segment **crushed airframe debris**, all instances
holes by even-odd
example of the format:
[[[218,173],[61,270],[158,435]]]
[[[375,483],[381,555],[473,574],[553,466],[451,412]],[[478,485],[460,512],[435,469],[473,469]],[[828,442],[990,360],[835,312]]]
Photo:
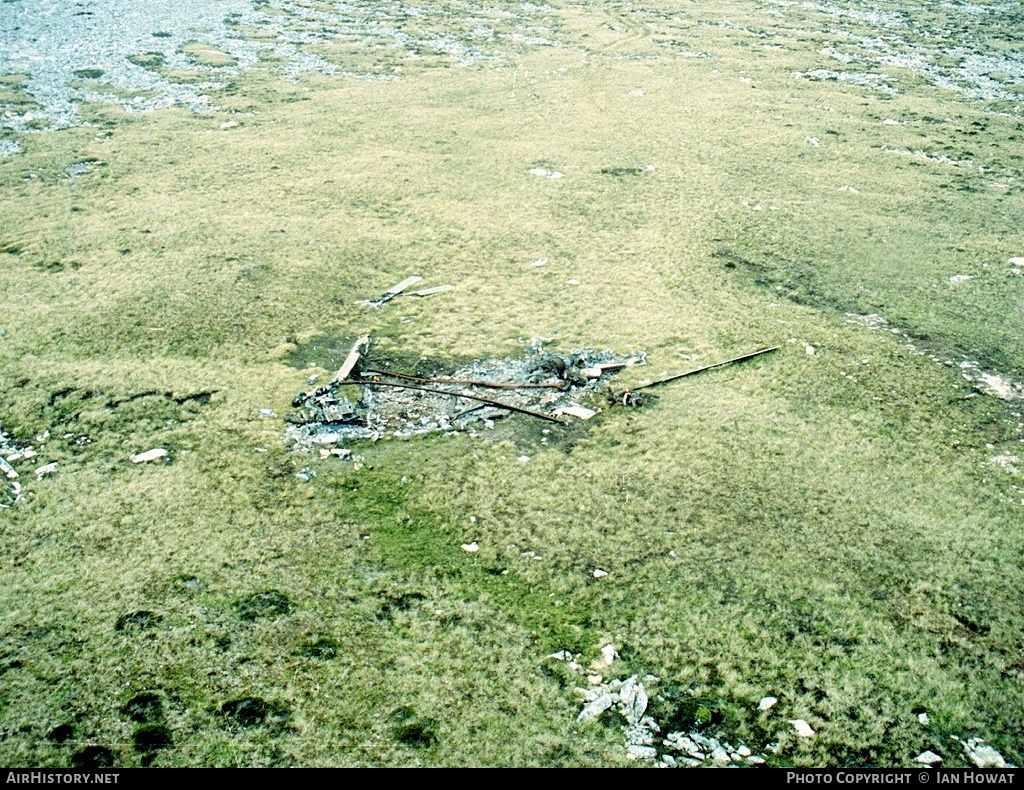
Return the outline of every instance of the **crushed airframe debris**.
[[[548,353],[541,341],[534,341],[521,359],[484,358],[443,376],[416,376],[384,370],[381,366],[359,370],[370,342],[366,335],[359,338],[330,384],[298,395],[292,403],[296,410],[287,415],[286,441],[301,450],[363,440],[374,441],[386,435],[405,437],[439,431],[449,434],[492,428],[495,421],[515,412],[558,424],[560,414],[587,420],[598,412],[579,405],[581,397],[598,394],[607,376],[626,367],[646,362],[644,353],[621,358],[609,351],[577,350],[567,354]],[[491,390],[502,391],[492,397]],[[588,374],[600,371],[597,377]]]

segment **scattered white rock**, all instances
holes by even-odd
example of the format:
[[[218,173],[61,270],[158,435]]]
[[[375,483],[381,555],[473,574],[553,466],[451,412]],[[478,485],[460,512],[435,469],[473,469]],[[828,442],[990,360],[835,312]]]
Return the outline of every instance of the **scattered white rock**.
[[[593,675],[588,675],[587,679],[590,684],[596,686],[601,684],[603,680],[603,676],[598,674]]]
[[[773,707],[778,701],[776,697],[770,696],[765,696],[759,701],[758,708],[761,711],[766,711]]]
[[[1000,753],[990,746],[986,745],[982,739],[970,739],[963,744],[965,753],[970,760],[979,768],[1004,768],[1008,767],[1004,759]]]
[[[952,284],[963,282],[974,278],[970,275],[956,275],[949,278],[949,282]]]
[[[622,704],[622,714],[631,725],[641,722],[649,702],[643,683],[637,681],[636,675],[625,682],[619,692],[619,696]]]
[[[809,344],[805,344],[805,351],[808,355],[812,355],[813,356],[816,352],[815,348]]]
[[[48,474],[55,472],[58,466],[58,462],[52,462],[50,463],[39,467],[34,471],[38,478],[41,478]]]
[[[19,476],[19,474],[7,461],[0,457],[0,471],[2,471],[9,480],[16,480]]]
[[[148,451],[132,455],[131,455],[129,460],[133,463],[144,463],[168,456],[168,451],[163,448],[155,448]]]
[[[568,279],[568,284],[572,285],[577,286],[581,284],[581,281],[574,279],[570,279],[569,281]]]
[[[602,578],[608,575],[608,572],[601,569],[595,569],[593,572],[593,577],[596,579]]]
[[[577,723],[588,723],[597,720],[603,712],[609,709],[619,701],[618,695],[610,693],[603,693],[587,704],[581,711],[577,718]]]
[[[461,544],[461,549],[469,553],[476,553],[479,549],[479,545],[475,542]]]
[[[530,456],[523,455],[516,458],[517,462],[521,464],[526,464],[530,462]]]
[[[922,753],[915,758],[916,761],[925,765],[936,765],[942,762],[943,758],[940,756],[929,750]]]
[[[766,761],[762,758],[758,756],[749,756],[746,761],[748,764],[755,765],[764,765]]]
[[[308,482],[317,475],[316,471],[309,467],[305,467],[297,472],[296,471],[295,477],[296,477],[304,482]]]
[[[531,263],[531,266],[535,268],[542,267],[548,263],[548,258],[542,257]]]
[[[222,130],[226,130],[238,127],[239,124],[235,121],[227,121],[229,122],[222,123],[219,128]]]
[[[1011,257],[1009,260],[1009,264],[1019,267],[1024,267],[1024,257]]]
[[[809,726],[807,722],[801,719],[789,720],[789,722],[794,728],[798,736],[804,738],[812,738],[815,734],[814,730]]]
[[[130,456],[129,460],[133,463],[137,464],[151,461],[168,456],[168,451],[163,448],[154,448],[154,449]]]
[[[809,145],[813,147],[819,147],[821,144],[820,140],[816,138],[807,136],[809,137],[805,137],[804,142]]]
[[[717,765],[726,765],[731,761],[727,752],[720,746],[718,746],[712,751],[711,756],[712,761]]]
[[[667,767],[671,767],[673,768],[677,767],[677,762],[673,756],[666,754],[662,754],[662,761]]]
[[[653,759],[657,757],[657,752],[655,748],[649,746],[633,744],[628,744],[626,758],[633,760],[644,759]]]
[[[902,124],[898,121],[893,119],[887,119],[883,121],[883,125],[900,125]]]
[[[543,177],[551,179],[560,179],[564,177],[564,174],[560,172],[541,168],[535,168],[528,171],[533,175],[540,177]]]
[[[611,666],[618,654],[613,645],[612,644],[608,644],[601,647],[602,659],[604,666]]]
[[[277,416],[275,410],[268,408],[260,408],[259,411],[259,416],[267,418],[273,418]]]
[[[918,714],[918,719],[920,724],[926,726],[930,724],[930,720],[928,714],[925,712],[921,712],[923,713]]]
[[[736,751],[740,756],[745,758],[751,756],[752,752],[748,747],[744,746],[740,746]]]

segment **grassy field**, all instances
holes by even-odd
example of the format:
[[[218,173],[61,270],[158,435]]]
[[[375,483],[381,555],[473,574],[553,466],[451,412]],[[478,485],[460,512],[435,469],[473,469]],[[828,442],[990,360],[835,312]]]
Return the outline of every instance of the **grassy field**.
[[[964,360],[1014,381],[1024,375],[1024,280],[1006,260],[1023,254],[1019,104],[936,88],[912,69],[887,68],[892,93],[839,80],[794,77],[837,64],[821,52],[843,38],[809,10],[781,18],[750,2],[676,8],[656,1],[644,5],[564,3],[543,11],[554,46],[516,47],[469,67],[341,40],[315,48],[348,72],[398,75],[385,81],[313,74],[282,80],[269,59],[215,94],[216,113],[128,113],[104,103],[81,108],[88,127],[14,136],[24,152],[0,161],[0,426],[40,454],[20,468],[25,499],[0,513],[0,764],[60,766],[93,762],[100,746],[120,765],[628,765],[616,721],[576,725],[585,675],[544,657],[567,648],[586,666],[610,643],[620,653],[605,678],[651,674],[652,712],[667,723],[696,698],[714,714],[710,729],[780,765],[908,765],[927,748],[957,766],[966,760],[955,738],[983,737],[1014,764],[1024,759],[1024,491],[1015,455],[1024,455],[1019,400],[999,400],[960,376]],[[649,366],[624,372],[623,383],[704,364],[771,343],[782,351],[665,386],[644,409],[609,406],[591,422],[551,430],[513,415],[492,434],[387,439],[359,448],[366,466],[293,454],[282,443],[284,413],[311,371],[329,376],[336,361],[309,351],[322,336],[371,334],[374,356],[441,365],[492,354],[515,357],[536,336],[558,349],[647,350]],[[412,273],[457,286],[448,293],[373,310],[355,305]],[[864,329],[846,314],[880,314],[905,334]],[[128,456],[158,446],[170,451],[167,461],[133,465]],[[800,739],[786,720],[801,718],[818,734]],[[58,471],[37,480],[31,468],[54,460]],[[530,175],[539,166],[564,173],[562,180]],[[293,474],[308,464],[318,475],[306,483]],[[768,713],[756,708],[764,695],[780,699]]]

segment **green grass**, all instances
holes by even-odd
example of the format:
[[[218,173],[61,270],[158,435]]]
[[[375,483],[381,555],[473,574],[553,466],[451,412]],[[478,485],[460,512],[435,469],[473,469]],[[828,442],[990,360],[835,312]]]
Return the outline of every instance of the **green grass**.
[[[623,656],[606,675],[658,674],[666,719],[702,700],[732,743],[783,745],[775,764],[907,765],[926,747],[961,765],[952,736],[985,738],[1016,764],[1024,755],[1021,480],[988,460],[1021,447],[1014,407],[974,393],[956,372],[907,350],[898,337],[845,324],[843,311],[878,312],[931,345],[1021,374],[1022,278],[1008,274],[1021,202],[1019,187],[993,188],[984,173],[889,154],[881,146],[964,155],[1015,179],[1017,120],[898,75],[909,88],[891,99],[851,85],[797,81],[791,73],[821,67],[822,32],[771,31],[781,50],[758,49],[765,18],[742,4],[722,5],[734,27],[685,24],[671,36],[709,59],[685,58],[612,6],[557,8],[558,34],[573,45],[514,52],[514,67],[414,68],[392,83],[308,76],[293,84],[254,68],[214,97],[218,113],[123,114],[106,105],[83,108],[93,127],[17,137],[26,153],[0,161],[1,425],[20,440],[52,432],[37,461],[59,461],[58,472],[39,481],[23,474],[27,500],[0,516],[0,761],[12,765],[67,765],[86,744],[109,747],[119,765],[625,765],[615,724],[577,728],[575,687],[587,681],[543,657],[570,648],[585,666],[611,641]],[[539,427],[512,416],[498,439],[439,436],[364,446],[365,468],[286,452],[281,420],[258,417],[260,407],[283,413],[310,373],[288,364],[312,337],[353,337],[371,333],[377,355],[442,360],[520,353],[521,339],[649,353],[649,367],[622,374],[624,383],[780,342],[782,352],[668,385],[642,410],[608,406],[595,420],[540,441]],[[374,311],[354,305],[414,272],[455,291]],[[768,287],[715,253],[724,249],[775,273]],[[238,603],[272,590],[287,604],[260,617]],[[138,722],[129,703],[143,693],[161,699],[159,718]],[[377,55],[340,45],[352,73],[363,73]],[[165,446],[171,461],[132,465],[129,454]],[[105,165],[71,182],[61,177],[66,167],[92,158]],[[786,719],[805,718],[819,735],[798,743]],[[528,174],[539,165],[567,174],[557,182]],[[768,714],[756,710],[765,694],[781,700]],[[293,474],[308,464],[319,474],[307,484]],[[62,724],[74,733],[64,742],[47,737]],[[976,275],[954,288],[949,275]]]

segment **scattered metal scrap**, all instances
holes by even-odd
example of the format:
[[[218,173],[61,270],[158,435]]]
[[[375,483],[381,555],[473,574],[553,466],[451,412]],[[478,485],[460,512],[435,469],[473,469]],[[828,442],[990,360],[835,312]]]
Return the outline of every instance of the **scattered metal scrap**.
[[[644,354],[619,359],[610,351],[577,350],[569,354],[551,354],[537,341],[526,349],[526,357],[517,359],[487,358],[443,376],[424,376],[386,371],[387,364],[360,370],[370,339],[364,335],[357,340],[341,368],[328,385],[298,395],[292,403],[296,410],[286,415],[286,437],[298,450],[350,441],[375,440],[386,434],[407,436],[437,431],[453,433],[478,427],[493,428],[494,422],[514,412],[552,423],[562,423],[559,417],[565,415],[586,419],[597,413],[575,402],[583,398],[598,395],[606,377],[628,366],[645,362]],[[358,397],[346,398],[342,388],[361,388]],[[501,399],[491,397],[487,390],[502,390]]]
[[[378,309],[391,300],[401,295],[411,295],[419,297],[426,297],[451,290],[455,287],[448,284],[430,287],[406,294],[407,288],[423,280],[421,276],[410,276],[388,289],[377,300],[364,300],[356,303],[362,305],[369,306]]]

